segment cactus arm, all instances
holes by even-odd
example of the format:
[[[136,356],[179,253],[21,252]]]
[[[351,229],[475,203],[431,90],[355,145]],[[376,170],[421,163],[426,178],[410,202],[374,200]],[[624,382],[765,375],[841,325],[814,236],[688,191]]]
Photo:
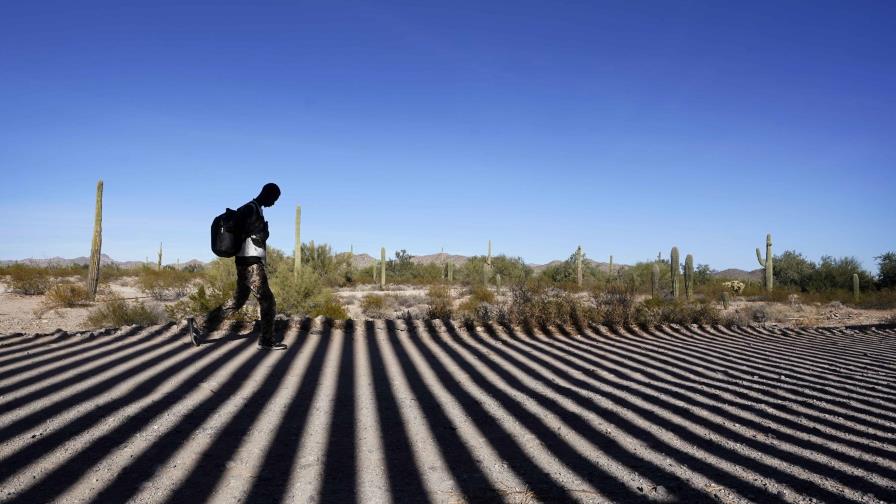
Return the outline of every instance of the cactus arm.
[[[759,248],[756,248],[756,256],[760,266],[764,268],[765,266],[766,268],[766,261],[762,258],[761,253]]]

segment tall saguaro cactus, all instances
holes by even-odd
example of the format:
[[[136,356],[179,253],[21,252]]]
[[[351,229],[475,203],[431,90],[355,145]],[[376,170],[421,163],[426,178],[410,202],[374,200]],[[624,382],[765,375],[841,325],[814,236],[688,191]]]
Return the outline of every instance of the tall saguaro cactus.
[[[385,248],[381,246],[381,256],[380,265],[381,269],[380,274],[380,285],[383,290],[385,288],[386,280],[386,255]]]
[[[162,264],[163,252],[162,244],[160,241],[160,245],[158,253],[157,266],[157,268],[160,272],[162,268]]]
[[[686,256],[685,263],[684,277],[685,285],[685,292],[686,298],[689,302],[693,295],[693,291],[695,278],[694,275],[693,256],[690,253]]]
[[[91,300],[95,299],[99,278],[101,254],[102,230],[102,207],[103,181],[99,180],[97,184],[95,210],[95,217],[87,283],[87,288],[89,296]]]
[[[576,252],[576,271],[577,285],[581,288],[583,283],[582,260],[582,247],[579,245]]]
[[[660,272],[658,264],[654,263],[651,270],[651,295],[653,299],[657,299],[659,295],[659,286]]]
[[[672,295],[676,300],[679,296],[680,287],[679,282],[680,273],[679,252],[676,246],[671,249],[670,262],[670,266],[672,286]]]
[[[491,274],[492,264],[492,244],[490,239],[488,242],[488,253],[485,264],[483,268],[483,284],[488,285]]]
[[[294,278],[299,278],[299,273],[302,269],[302,208],[300,205],[296,205],[296,249],[293,255],[292,274]]]
[[[853,296],[854,302],[858,302],[860,295],[860,287],[859,276],[855,272],[852,276]]]
[[[761,267],[765,268],[765,286],[767,294],[773,292],[773,265],[772,242],[771,234],[767,234],[766,245],[766,256],[763,261],[759,248],[756,248],[756,253],[757,259]]]
[[[608,272],[610,277],[612,278],[613,274],[613,257],[614,256],[610,255],[609,260]]]

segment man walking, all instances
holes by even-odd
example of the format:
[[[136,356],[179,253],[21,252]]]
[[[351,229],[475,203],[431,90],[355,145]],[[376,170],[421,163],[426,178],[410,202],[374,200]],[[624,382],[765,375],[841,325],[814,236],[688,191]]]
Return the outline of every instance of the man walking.
[[[203,335],[215,330],[223,320],[242,308],[251,293],[259,303],[261,315],[261,332],[258,342],[258,348],[266,350],[285,350],[288,346],[274,339],[274,321],[276,313],[276,305],[274,297],[269,287],[265,269],[266,251],[266,241],[269,235],[268,224],[264,219],[262,207],[272,207],[281,194],[279,187],[273,183],[268,183],[262,189],[259,196],[237,209],[237,221],[244,240],[240,249],[235,258],[237,274],[237,284],[233,297],[222,305],[209,312],[201,323],[197,325],[191,320],[191,339],[194,345],[199,346]]]

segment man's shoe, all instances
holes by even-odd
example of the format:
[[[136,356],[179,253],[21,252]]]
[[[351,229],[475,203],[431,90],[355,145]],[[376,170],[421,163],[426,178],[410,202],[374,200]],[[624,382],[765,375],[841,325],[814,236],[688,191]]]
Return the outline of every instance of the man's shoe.
[[[192,316],[186,320],[188,320],[188,331],[193,345],[197,347],[200,346],[202,337],[202,331]]]
[[[278,343],[258,342],[258,349],[267,350],[287,350],[287,345],[283,343]]]

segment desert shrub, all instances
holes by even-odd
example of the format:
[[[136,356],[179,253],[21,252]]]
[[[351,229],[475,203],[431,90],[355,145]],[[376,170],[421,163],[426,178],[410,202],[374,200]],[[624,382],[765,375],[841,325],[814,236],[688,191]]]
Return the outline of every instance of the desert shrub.
[[[345,253],[335,254],[329,244],[320,244],[302,243],[302,272],[307,269],[313,272],[320,278],[322,287],[338,287],[347,285],[354,281],[354,274],[351,267],[349,254]],[[291,272],[294,266],[294,257],[285,255],[280,249],[268,248],[267,264],[274,269],[281,269],[288,268]]]
[[[511,322],[519,324],[530,324],[536,326],[556,324],[566,325],[583,320],[589,320],[594,319],[594,310],[573,294],[557,287],[545,287],[543,283],[537,282],[527,282],[513,285],[510,290],[510,302],[507,308],[507,317]]]
[[[232,297],[236,284],[236,267],[233,259],[217,258],[206,266],[202,276],[203,280],[194,292],[190,293],[186,298],[165,307],[166,315],[172,319],[177,320],[187,317],[199,317],[204,316],[211,310],[223,304]],[[239,312],[234,315],[234,319],[243,321],[252,320],[255,316],[255,310],[252,305],[250,296],[250,302]]]
[[[627,325],[633,322],[635,311],[634,290],[631,285],[627,286],[623,284],[613,284],[602,290],[593,291],[591,295],[594,303],[596,320],[603,324],[615,326]]]
[[[874,258],[878,263],[879,271],[877,277],[878,285],[882,288],[892,289],[896,288],[896,252],[888,252]]]
[[[389,318],[393,311],[393,308],[390,297],[376,294],[366,294],[361,301],[361,309],[365,316],[374,319],[382,319]]]
[[[100,269],[99,280],[107,283],[121,278],[134,276],[138,273],[134,269],[128,268],[123,268],[116,264],[103,264]],[[86,279],[87,270],[85,267],[84,273]]]
[[[776,286],[783,286],[796,287],[805,292],[809,290],[810,284],[817,268],[816,264],[806,258],[801,254],[793,250],[789,250],[779,255],[774,257],[774,279]]]
[[[160,311],[147,306],[141,302],[129,303],[119,297],[113,297],[100,305],[89,313],[86,323],[91,327],[117,327],[135,324],[145,326],[157,324],[163,320],[163,316]]]
[[[85,305],[90,302],[90,297],[86,288],[83,284],[62,282],[64,283],[58,283],[49,288],[46,293],[45,306],[48,309],[63,307],[67,308]]]
[[[278,311],[299,316],[309,315],[315,307],[321,305],[324,298],[324,290],[321,279],[317,273],[308,268],[302,268],[298,275],[294,276],[292,272],[286,269],[281,269],[271,272],[269,276],[269,283],[277,303]]]
[[[442,285],[433,285],[428,289],[427,298],[428,309],[426,315],[430,319],[441,319],[446,320],[451,318],[453,314],[453,301],[451,291],[449,287]]]
[[[344,320],[348,318],[347,312],[345,310],[338,297],[328,289],[315,298],[307,314],[308,316],[313,317],[321,316],[327,318],[335,320]]]
[[[52,277],[48,269],[21,264],[15,264],[3,268],[10,288],[15,292],[27,295],[38,295],[46,293],[52,284]]]
[[[877,291],[873,290],[866,292],[861,292],[858,303],[854,303],[856,307],[867,309],[887,309],[896,308],[896,290],[892,289],[882,289]]]
[[[156,300],[162,301],[182,298],[189,293],[194,275],[186,271],[173,269],[164,269],[160,270],[149,268],[141,268],[138,280],[138,284],[143,292],[147,293]]]
[[[648,300],[634,307],[633,321],[639,325],[650,326],[665,324],[674,324],[683,325],[694,324],[713,325],[723,323],[723,318],[718,308],[708,301],[691,303],[674,300]]]
[[[519,257],[509,257],[505,255],[492,256],[492,263],[489,282],[493,282],[496,274],[500,274],[504,284],[511,284],[523,282],[532,277],[534,271]],[[487,256],[473,256],[457,269],[454,277],[465,285],[478,285],[483,283]]]
[[[483,322],[491,320],[490,314],[497,308],[493,306],[495,302],[495,294],[487,287],[480,283],[472,286],[469,291],[469,295],[466,299],[462,301],[458,307],[458,312],[462,319],[469,321],[473,321],[477,320]]]

